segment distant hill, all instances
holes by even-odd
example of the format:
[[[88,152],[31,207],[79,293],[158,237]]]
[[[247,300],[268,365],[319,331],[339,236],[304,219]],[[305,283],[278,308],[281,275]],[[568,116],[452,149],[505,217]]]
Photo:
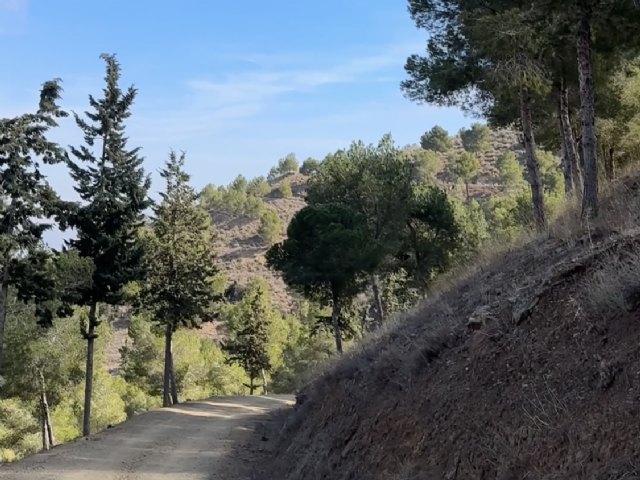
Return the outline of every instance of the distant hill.
[[[210,209],[217,237],[214,244],[218,254],[220,268],[226,275],[229,286],[235,283],[241,288],[257,277],[267,280],[272,290],[272,299],[275,306],[284,312],[291,312],[294,303],[292,294],[280,277],[266,266],[265,254],[269,247],[259,235],[260,220],[249,215],[230,213],[221,209]],[[476,183],[470,186],[470,195],[478,199],[487,198],[503,191],[503,187],[498,184],[497,160],[504,152],[515,151],[522,159],[522,151],[517,132],[510,129],[500,129],[491,132],[490,148],[479,156],[482,165],[480,174]],[[295,214],[304,207],[307,182],[309,177],[298,173],[285,175],[271,182],[271,192],[261,198],[264,203],[276,211],[282,223],[280,239],[284,238],[287,225]],[[123,311],[112,324],[114,336],[108,349],[109,367],[115,372],[119,364],[119,348],[127,343],[128,314]],[[443,187],[451,193],[463,195],[462,187],[455,184],[454,179],[450,178],[445,169],[438,177]],[[219,339],[220,335],[217,322],[203,324],[199,332],[208,338]],[[454,136],[452,149],[442,156],[447,157],[464,151],[460,137]],[[279,188],[285,180],[291,184],[293,196],[289,198],[282,198],[278,193]]]

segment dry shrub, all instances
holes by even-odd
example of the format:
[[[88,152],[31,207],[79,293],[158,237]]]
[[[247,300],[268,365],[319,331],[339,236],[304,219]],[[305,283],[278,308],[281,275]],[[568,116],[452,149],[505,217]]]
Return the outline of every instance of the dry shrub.
[[[609,318],[635,310],[640,305],[640,251],[634,251],[611,254],[597,266],[591,277],[586,282],[583,302],[586,312],[594,317]]]

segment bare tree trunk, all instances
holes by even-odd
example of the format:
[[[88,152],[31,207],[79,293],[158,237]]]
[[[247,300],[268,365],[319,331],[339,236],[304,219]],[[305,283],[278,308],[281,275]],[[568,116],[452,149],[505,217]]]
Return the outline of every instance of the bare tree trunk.
[[[528,92],[523,88],[520,93],[521,107],[521,119],[525,152],[529,183],[531,187],[534,218],[537,227],[540,231],[546,227],[546,219],[544,205],[544,199],[540,177],[539,165],[537,157],[535,139],[533,130],[532,113],[532,99]]]
[[[4,344],[4,336],[6,320],[6,315],[8,299],[9,277],[9,271],[8,258],[3,267],[0,283],[0,375],[2,371],[3,350]]]
[[[163,407],[167,407],[171,406],[170,388],[172,365],[172,329],[170,325],[167,325],[165,333],[165,352],[164,365],[163,388]]]
[[[339,297],[335,289],[331,289],[333,290],[332,297],[333,302],[332,309],[332,325],[333,327],[336,346],[336,349],[339,354],[343,354],[342,341],[342,337],[341,330],[339,322]]]
[[[582,177],[579,165],[579,156],[576,147],[576,143],[571,123],[569,104],[569,97],[568,90],[563,81],[560,91],[560,117],[562,136],[567,169],[571,179],[571,184],[572,190],[566,193],[576,192],[580,196],[582,193]]]
[[[465,182],[466,200],[468,204],[470,200],[469,184],[468,180],[467,182],[466,180]]]
[[[254,388],[255,390],[254,381],[254,377],[252,376],[250,376],[250,383],[249,387],[250,391],[250,395],[253,396],[254,394]]]
[[[45,399],[44,392],[41,392],[40,399],[40,413],[41,427],[42,449],[47,452],[50,448],[50,436],[48,431],[46,419],[45,415],[44,406]]]
[[[85,382],[84,414],[83,419],[83,436],[88,436],[91,432],[90,422],[91,416],[91,407],[92,391],[93,377],[94,343],[97,336],[95,332],[95,328],[97,324],[97,302],[93,301],[90,307],[89,316],[89,322],[88,329],[84,336],[87,341],[86,375]]]
[[[46,391],[46,385],[44,377],[42,370],[40,370],[39,375],[40,375],[41,389],[41,407],[43,426],[43,447],[46,451],[49,447],[53,447],[55,444],[54,437],[51,420],[50,413]],[[44,436],[45,432],[47,437],[47,441],[45,445]]]
[[[384,311],[383,304],[380,292],[379,278],[375,273],[370,276],[371,285],[373,293],[376,318],[376,326],[377,328],[381,327],[384,322]]]
[[[173,354],[171,350],[170,355],[170,364],[171,362],[170,373],[171,391],[172,403],[175,405],[179,403],[177,388],[175,377],[175,367],[173,359]]]
[[[596,216],[598,212],[598,177],[597,146],[595,122],[595,100],[592,57],[591,22],[591,13],[588,6],[583,3],[582,10],[582,17],[577,37],[577,52],[581,107],[581,129],[584,171],[584,191],[582,207],[582,216]]]
[[[268,389],[267,382],[266,373],[264,368],[261,369],[262,385],[263,391],[263,395],[268,395]]]

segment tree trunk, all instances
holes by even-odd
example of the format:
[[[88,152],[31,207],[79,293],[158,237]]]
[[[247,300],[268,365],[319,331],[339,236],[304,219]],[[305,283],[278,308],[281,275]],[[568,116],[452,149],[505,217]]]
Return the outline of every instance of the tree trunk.
[[[8,297],[9,277],[9,270],[8,259],[4,266],[0,280],[0,375],[2,371],[3,350],[4,342],[4,334],[5,328]]]
[[[40,369],[41,395],[41,408],[43,428],[43,449],[47,450],[55,445],[54,437],[51,420],[50,413],[46,391],[46,385],[43,373]],[[44,437],[46,433],[46,443]]]
[[[249,387],[250,391],[250,395],[253,396],[254,394],[254,388],[255,390],[254,382],[254,378],[252,375],[250,378],[250,383]]]
[[[582,9],[582,16],[577,37],[577,52],[581,108],[581,129],[584,170],[584,191],[582,207],[583,217],[596,216],[598,212],[598,180],[597,145],[595,123],[595,101],[592,56],[591,25],[591,13],[587,6],[583,4]]]
[[[97,336],[95,333],[95,329],[97,322],[97,304],[94,300],[90,306],[88,330],[85,335],[87,342],[86,374],[85,383],[84,413],[83,422],[83,436],[87,436],[90,435],[91,403],[92,395],[93,373],[94,349],[94,341]]]
[[[614,155],[615,151],[613,147],[608,147],[610,148],[606,148],[604,153],[605,159],[606,171],[607,179],[610,181],[614,180],[615,176],[615,159]]]
[[[528,92],[523,89],[520,94],[521,106],[521,118],[524,148],[525,148],[528,177],[531,188],[534,218],[537,227],[540,231],[546,227],[546,219],[544,205],[544,198],[540,178],[539,164],[538,164],[532,118],[532,100]]]
[[[267,382],[266,373],[264,368],[261,369],[262,385],[263,391],[263,395],[268,395],[268,389]]]
[[[172,329],[170,325],[167,325],[165,333],[165,351],[164,366],[163,389],[163,407],[167,407],[171,406],[170,386],[171,382],[172,360]]]
[[[41,392],[40,399],[40,413],[41,427],[42,449],[47,452],[50,448],[50,437],[47,425],[44,406],[46,400],[44,392]]]
[[[332,298],[333,302],[332,309],[332,325],[333,327],[336,346],[336,349],[339,354],[343,353],[342,343],[342,339],[341,330],[339,322],[339,295],[333,288]]]
[[[175,377],[175,368],[172,351],[170,353],[170,373],[171,391],[171,395],[173,404],[175,405],[179,403],[177,388]]]
[[[374,300],[374,305],[376,317],[376,326],[377,328],[381,327],[384,322],[384,311],[383,304],[380,292],[379,278],[376,274],[372,274],[370,277]]]
[[[580,196],[582,192],[582,177],[579,165],[579,156],[576,147],[576,143],[571,123],[569,104],[569,99],[568,88],[562,83],[560,90],[560,117],[561,129],[564,151],[566,162],[566,167],[571,178],[571,190],[567,190],[567,193],[575,192]]]
[[[468,204],[470,200],[469,183],[468,181],[465,181],[466,199],[466,200]]]

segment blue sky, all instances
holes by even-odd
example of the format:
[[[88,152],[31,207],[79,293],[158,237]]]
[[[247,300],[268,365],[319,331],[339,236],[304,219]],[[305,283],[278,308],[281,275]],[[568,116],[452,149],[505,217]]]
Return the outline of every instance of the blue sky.
[[[154,191],[162,187],[156,175],[170,148],[187,151],[187,166],[195,186],[227,183],[239,173],[249,177],[265,174],[280,158],[293,151],[301,159],[311,156],[319,159],[357,139],[372,143],[390,131],[400,145],[416,143],[423,132],[438,123],[453,132],[472,122],[456,110],[417,105],[404,99],[398,85],[405,77],[403,66],[408,54],[424,51],[425,33],[414,28],[403,0],[337,0],[309,1],[271,0],[219,1],[191,0],[171,1],[153,0],[0,0],[0,49],[3,53],[3,73],[0,77],[0,117],[34,110],[40,83],[56,76],[64,79],[64,108],[79,111],[86,109],[88,93],[100,94],[104,67],[98,57],[101,52],[116,53],[123,67],[123,85],[135,84],[140,91],[129,125],[130,146],[142,146],[148,171],[154,172]],[[80,143],[78,131],[69,120],[54,135],[63,145]],[[65,196],[74,196],[63,167],[50,172],[52,184]]]

